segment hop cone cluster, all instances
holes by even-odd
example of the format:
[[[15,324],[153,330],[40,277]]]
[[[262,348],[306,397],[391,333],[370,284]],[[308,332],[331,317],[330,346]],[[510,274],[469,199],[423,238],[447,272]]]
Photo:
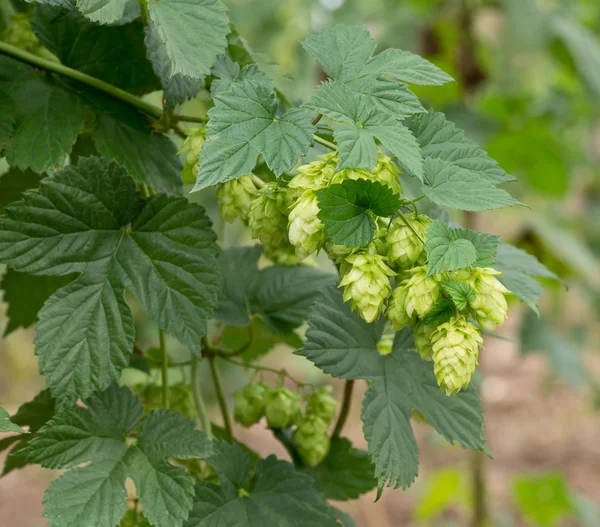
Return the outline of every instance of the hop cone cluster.
[[[279,190],[275,184],[267,184],[264,188],[260,190],[260,194],[251,204],[248,216],[248,224],[253,238],[260,240],[264,245],[277,245],[283,241],[287,241],[287,209],[285,201],[285,194]]]
[[[250,211],[252,202],[257,198],[259,194],[253,179],[253,175],[249,174],[236,179],[231,180],[222,184],[218,189],[216,193],[221,214],[227,222],[232,222],[238,217],[246,220]]]

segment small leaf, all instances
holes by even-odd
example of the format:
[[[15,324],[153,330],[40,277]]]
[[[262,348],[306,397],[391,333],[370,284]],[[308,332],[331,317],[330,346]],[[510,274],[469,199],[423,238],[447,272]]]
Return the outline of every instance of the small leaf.
[[[452,229],[439,220],[435,220],[428,228],[425,248],[427,252],[429,266],[427,276],[447,271],[451,271],[468,267],[475,263],[477,256],[477,251],[470,241],[460,238],[454,238],[452,234]]]
[[[217,61],[212,70],[212,74],[215,78],[211,84],[211,94],[215,95],[224,92],[228,90],[232,82],[242,82],[245,80],[250,80],[257,84],[261,84],[270,89],[274,88],[272,81],[260,70],[256,64],[248,64],[241,68],[239,64],[226,55],[222,55],[217,58]]]
[[[0,432],[9,432],[26,433],[28,432],[16,424],[12,422],[10,416],[6,410],[0,406]]]
[[[464,310],[468,307],[468,302],[475,297],[475,292],[472,286],[466,282],[454,281],[444,281],[439,284],[446,295],[449,295],[453,302],[459,310]]]
[[[453,301],[446,299],[442,299],[435,304],[426,315],[423,319],[423,324],[430,324],[435,323],[438,325],[442,324],[448,321],[455,313],[455,305]]]

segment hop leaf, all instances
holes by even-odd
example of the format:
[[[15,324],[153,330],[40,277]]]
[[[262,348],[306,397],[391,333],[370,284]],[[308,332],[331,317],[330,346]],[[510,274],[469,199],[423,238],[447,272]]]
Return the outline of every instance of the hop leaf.
[[[284,194],[277,189],[276,185],[270,185],[261,190],[261,195],[252,202],[248,216],[248,222],[253,238],[258,239],[265,245],[276,245],[286,239],[287,235],[287,215],[285,212]]]
[[[331,441],[328,435],[328,425],[326,421],[319,417],[310,415],[303,418],[292,435],[299,454],[303,462],[310,467],[314,467],[321,463],[326,457],[330,449]]]
[[[475,292],[474,298],[469,300],[469,306],[474,318],[484,329],[492,331],[507,318],[508,305],[504,294],[510,294],[510,292],[495,276],[503,274],[491,268],[478,268],[474,270],[472,278],[472,285]]]
[[[311,190],[306,190],[293,206],[289,215],[289,221],[288,234],[290,242],[296,249],[298,257],[302,260],[322,247],[326,240],[326,236],[323,228],[323,224],[318,217],[319,209],[319,205],[317,195]]]
[[[438,327],[431,337],[435,375],[439,386],[448,395],[453,395],[463,389],[467,388],[478,364],[478,357],[479,349],[483,342],[478,328],[463,317],[456,317]]]
[[[312,416],[317,417],[328,423],[335,417],[338,405],[336,399],[331,396],[332,390],[331,386],[326,386],[314,392],[308,397],[307,404],[306,414]]]
[[[292,425],[297,420],[301,413],[300,400],[300,395],[285,387],[279,387],[268,392],[266,398],[265,410],[268,426],[271,428],[286,428]]]
[[[255,184],[252,175],[244,175],[237,179],[234,179],[226,182],[219,187],[216,193],[218,199],[219,207],[222,217],[228,222],[233,222],[238,216],[246,220],[250,211],[252,202],[257,198],[258,192]]]
[[[249,427],[258,422],[262,418],[265,413],[266,396],[268,392],[268,387],[261,383],[250,383],[245,386],[243,390],[235,394],[235,405],[234,416],[236,421],[245,427]]]
[[[424,245],[417,235],[418,234],[424,240],[426,235],[427,226],[431,223],[431,219],[425,215],[419,215],[412,221],[407,219],[412,227],[408,226],[402,218],[396,218],[390,228],[387,239],[389,247],[388,258],[392,266],[397,266],[403,269],[408,269],[418,261],[424,251]]]
[[[437,302],[440,296],[440,287],[438,279],[434,276],[427,276],[427,268],[423,266],[411,270],[411,275],[406,286],[407,290],[406,303],[406,311],[408,316],[412,318],[415,314],[423,318]]]

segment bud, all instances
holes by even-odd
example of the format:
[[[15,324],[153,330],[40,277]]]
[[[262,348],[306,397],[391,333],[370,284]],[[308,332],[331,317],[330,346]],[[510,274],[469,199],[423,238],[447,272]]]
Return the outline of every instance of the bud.
[[[352,309],[357,311],[365,321],[371,322],[378,318],[380,314],[385,301],[391,291],[391,287],[389,277],[395,274],[386,262],[386,258],[378,254],[373,254],[376,249],[371,245],[366,251],[352,255],[346,258],[346,262],[352,265],[340,282],[340,286],[344,286],[344,301],[349,301]]]
[[[422,319],[437,302],[440,296],[440,288],[438,280],[436,276],[426,277],[427,273],[427,266],[422,266],[410,270],[411,275],[407,284],[406,311],[409,317],[413,317],[415,313]]]
[[[298,168],[298,174],[290,180],[288,186],[300,195],[306,190],[318,190],[328,185],[332,178],[338,162],[336,152],[332,152],[324,155],[319,156],[319,160],[303,165]]]
[[[332,390],[331,386],[326,386],[318,390],[317,390],[310,395],[307,400],[307,405],[306,414],[315,417],[317,417],[328,423],[335,417],[338,405],[337,401],[331,396]]]
[[[398,176],[400,169],[388,156],[380,155],[376,165],[372,170],[360,169],[345,169],[336,174],[332,182],[339,183],[346,179],[350,179],[354,180],[363,179],[373,181],[377,181],[389,187],[395,193],[401,193],[402,189]]]
[[[431,342],[433,351],[434,371],[439,387],[448,395],[453,395],[468,386],[478,364],[479,347],[484,343],[478,328],[463,317],[453,317],[450,321],[440,325],[431,337]]]
[[[408,269],[416,263],[424,252],[424,245],[415,232],[425,240],[427,226],[431,223],[431,219],[425,215],[419,215],[414,220],[406,219],[412,227],[407,226],[402,217],[396,218],[393,222],[388,234],[388,242],[389,248],[388,257],[391,265],[399,267],[403,269]]]
[[[419,320],[413,327],[414,338],[417,350],[423,360],[432,360],[433,348],[432,350],[431,339],[433,332],[437,330],[438,326],[434,323],[430,324],[426,324]]]
[[[198,164],[200,152],[204,143],[205,129],[190,129],[187,136],[177,154],[186,154],[184,167],[182,171],[182,175],[184,182],[188,182],[190,183],[195,181],[198,173]]]
[[[396,331],[398,331],[412,323],[414,317],[408,316],[406,309],[406,305],[408,294],[408,280],[404,280],[394,288],[391,299],[389,301],[387,313],[388,319]]]
[[[288,234],[290,242],[296,249],[298,257],[302,260],[322,247],[326,240],[326,237],[321,220],[317,216],[319,212],[318,199],[314,191],[307,189],[295,203],[290,211],[289,218]]]
[[[295,423],[301,414],[300,395],[292,391],[285,387],[280,387],[268,391],[266,398],[265,413],[269,428],[287,428]]]
[[[287,239],[287,213],[284,193],[278,190],[276,184],[267,184],[264,188],[259,191],[260,195],[252,202],[248,216],[248,222],[253,238],[258,239],[265,245],[276,245]]]
[[[502,324],[507,317],[508,307],[507,301],[504,295],[511,293],[495,276],[503,274],[491,268],[475,268],[469,281],[475,291],[475,297],[469,302],[469,306],[474,319],[479,323],[482,328],[491,331],[495,329],[497,325]]]
[[[261,383],[249,383],[240,392],[235,393],[235,402],[234,417],[236,421],[246,428],[258,423],[265,413],[265,401],[268,390],[267,386]]]
[[[329,452],[331,442],[328,433],[328,423],[321,418],[313,416],[306,416],[301,420],[292,437],[296,445],[299,454],[304,464],[310,467],[315,467],[323,461]]]
[[[258,192],[253,180],[252,174],[242,176],[239,178],[228,181],[219,186],[216,193],[221,214],[225,221],[232,222],[239,216],[244,220],[246,219],[250,210],[251,204],[258,195]]]

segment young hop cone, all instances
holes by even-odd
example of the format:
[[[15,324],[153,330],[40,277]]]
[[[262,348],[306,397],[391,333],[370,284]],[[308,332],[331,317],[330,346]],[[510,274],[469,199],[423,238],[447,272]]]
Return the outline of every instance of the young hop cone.
[[[437,302],[440,297],[440,286],[436,276],[427,277],[427,266],[422,266],[410,270],[411,275],[406,285],[407,290],[405,303],[407,315],[412,318],[415,314],[423,318]]]
[[[478,364],[478,353],[483,341],[478,328],[463,317],[453,317],[447,322],[440,325],[430,338],[433,352],[434,371],[439,387],[448,395],[453,395],[468,386]]]
[[[408,315],[406,309],[406,305],[408,294],[408,280],[404,280],[394,288],[393,292],[388,304],[387,315],[388,319],[396,331],[399,331],[413,322],[414,318]]]
[[[346,169],[336,174],[332,183],[340,183],[346,179],[364,179],[372,181],[377,181],[387,186],[395,193],[401,193],[402,189],[398,176],[400,172],[400,168],[392,161],[390,157],[381,154],[376,165],[372,170],[360,169]]]
[[[182,171],[182,176],[185,182],[195,182],[198,172],[198,164],[200,152],[204,142],[204,138],[206,130],[202,129],[191,129],[178,152],[178,154],[186,154],[184,167]]]
[[[318,199],[313,190],[305,190],[292,207],[289,216],[288,235],[290,243],[295,247],[298,257],[302,260],[322,247],[326,241],[326,237],[323,224],[317,216],[319,212]]]
[[[249,383],[240,392],[235,393],[235,400],[234,417],[236,421],[246,428],[258,423],[265,413],[265,408],[266,398],[269,388],[265,385],[261,383]]]
[[[295,266],[300,263],[300,259],[296,253],[295,248],[285,240],[277,245],[272,246],[270,245],[263,246],[263,255],[270,260],[276,265],[291,266]]]
[[[338,404],[336,399],[331,396],[332,390],[331,386],[325,386],[315,391],[308,397],[307,402],[306,415],[317,417],[328,423],[336,416]]]
[[[318,160],[301,166],[297,169],[298,173],[289,181],[288,186],[298,196],[307,190],[318,190],[328,185],[332,179],[336,167],[338,162],[336,152],[332,152],[324,155],[319,156]]]
[[[266,397],[265,414],[269,428],[287,428],[296,422],[301,414],[300,395],[285,387],[280,387],[268,391]]]
[[[250,174],[226,182],[219,186],[216,192],[220,211],[223,218],[228,222],[232,222],[239,217],[246,221],[251,205],[258,195],[256,186],[253,180],[253,176]]]
[[[408,269],[416,263],[424,253],[424,245],[415,232],[425,240],[427,226],[431,223],[431,219],[425,215],[419,215],[413,220],[407,219],[413,229],[407,225],[402,218],[398,217],[393,221],[388,233],[387,239],[389,248],[388,257],[390,265],[398,267],[402,269]]]
[[[275,184],[267,184],[264,188],[259,191],[260,195],[252,202],[248,216],[248,222],[251,232],[253,238],[258,239],[265,245],[276,245],[287,239],[287,211],[284,193],[278,191]]]
[[[438,327],[435,323],[427,324],[419,320],[413,327],[414,338],[417,350],[423,360],[432,360],[433,350],[431,342],[431,337]]]
[[[351,265],[339,285],[344,287],[344,302],[350,302],[352,310],[356,310],[365,321],[372,322],[379,317],[385,301],[391,292],[391,287],[389,277],[395,275],[394,271],[386,264],[387,258],[376,253],[376,249],[372,244],[366,251],[354,254],[344,260]]]
[[[505,294],[511,293],[495,276],[503,274],[491,268],[476,268],[473,271],[470,281],[475,291],[475,297],[468,303],[473,317],[482,328],[491,331],[495,329],[497,325],[501,325],[508,316],[508,306]]]
[[[318,416],[306,415],[299,423],[292,437],[296,445],[299,454],[304,464],[310,467],[314,467],[321,463],[327,455],[329,451],[331,443],[328,433],[328,423]]]

